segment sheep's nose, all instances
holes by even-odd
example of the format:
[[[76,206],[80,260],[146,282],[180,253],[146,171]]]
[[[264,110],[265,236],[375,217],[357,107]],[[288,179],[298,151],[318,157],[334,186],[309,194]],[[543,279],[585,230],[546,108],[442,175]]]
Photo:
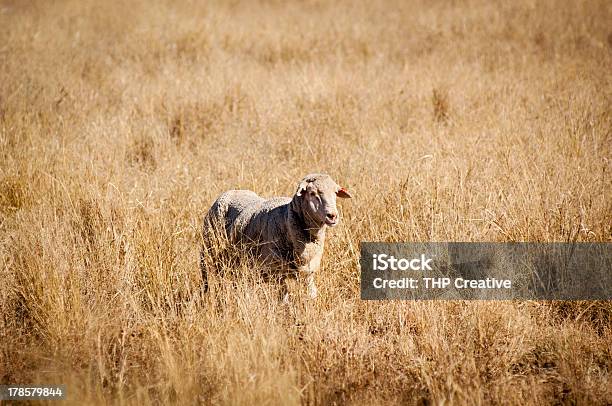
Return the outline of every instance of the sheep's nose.
[[[335,221],[337,218],[337,213],[327,213],[326,216],[327,219],[331,221]]]

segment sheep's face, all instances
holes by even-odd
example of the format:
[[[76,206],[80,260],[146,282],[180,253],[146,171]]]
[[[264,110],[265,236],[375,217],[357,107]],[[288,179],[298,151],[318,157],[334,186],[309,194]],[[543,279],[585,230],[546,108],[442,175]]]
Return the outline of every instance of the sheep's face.
[[[302,210],[305,217],[320,226],[326,225],[330,227],[338,225],[339,219],[336,203],[337,197],[346,198],[352,197],[349,192],[335,183],[328,175],[319,175],[317,176],[308,176],[301,182],[296,195],[302,197]]]

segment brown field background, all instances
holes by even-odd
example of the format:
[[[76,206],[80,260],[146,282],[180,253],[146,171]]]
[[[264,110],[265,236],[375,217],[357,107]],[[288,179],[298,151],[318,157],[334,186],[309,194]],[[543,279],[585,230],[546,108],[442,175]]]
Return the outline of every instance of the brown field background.
[[[608,302],[364,302],[359,299],[359,241],[612,241],[612,3],[608,1],[473,1],[322,2],[0,1],[0,384],[66,383],[69,404],[397,404],[612,404],[612,304]],[[306,300],[295,285],[292,303],[285,307],[278,302],[273,285],[252,281],[247,268],[238,279],[217,279],[209,296],[201,296],[198,257],[201,219],[216,196],[226,189],[249,188],[265,196],[293,194],[298,180],[309,171],[326,171],[356,196],[340,203],[343,222],[329,233],[315,301]]]

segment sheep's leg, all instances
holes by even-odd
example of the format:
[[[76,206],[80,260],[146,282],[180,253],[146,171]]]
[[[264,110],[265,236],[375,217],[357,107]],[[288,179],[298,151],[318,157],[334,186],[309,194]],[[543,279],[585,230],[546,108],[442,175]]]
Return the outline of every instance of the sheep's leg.
[[[308,295],[310,299],[314,299],[316,298],[318,294],[318,290],[315,284],[314,279],[314,273],[310,273],[306,278],[307,287]]]
[[[280,281],[280,300],[281,300],[283,304],[289,304],[289,293],[287,279],[283,277]]]
[[[314,277],[315,273],[312,267],[302,267],[298,269],[296,277],[300,283],[305,283],[307,291],[308,297],[311,299],[315,299],[318,294],[318,290],[316,286]]]
[[[300,272],[304,278],[306,283],[307,291],[308,295],[310,299],[315,299],[318,294],[318,290],[316,286],[314,276],[316,272],[320,267],[323,246],[322,244],[315,247],[316,251],[312,257],[301,267]]]
[[[202,281],[202,292],[207,293],[209,288],[208,279],[208,272],[206,268],[205,259],[205,249],[203,246],[200,253],[200,266]]]

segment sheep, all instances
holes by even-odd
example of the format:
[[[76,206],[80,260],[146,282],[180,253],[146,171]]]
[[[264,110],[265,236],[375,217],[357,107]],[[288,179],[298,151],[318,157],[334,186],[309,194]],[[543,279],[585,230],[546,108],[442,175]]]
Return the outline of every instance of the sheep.
[[[339,221],[336,198],[351,198],[352,196],[347,189],[339,186],[329,175],[314,173],[306,176],[300,181],[293,197],[277,197],[265,199],[248,190],[229,190],[220,195],[209,210],[204,220],[203,235],[205,243],[210,233],[222,231],[231,244],[245,244],[249,246],[252,253],[264,263],[270,273],[276,276],[281,283],[281,295],[284,301],[288,301],[288,291],[285,279],[303,277],[306,283],[308,296],[313,299],[317,297],[317,288],[314,281],[314,274],[319,269],[324,247],[326,229],[338,225]],[[208,287],[208,275],[204,264],[205,248],[203,245],[200,263],[205,292]]]

